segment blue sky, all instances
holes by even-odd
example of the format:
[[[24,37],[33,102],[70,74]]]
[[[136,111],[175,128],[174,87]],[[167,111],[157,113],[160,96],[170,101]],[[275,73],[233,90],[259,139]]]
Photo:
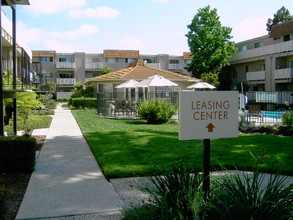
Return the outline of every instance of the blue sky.
[[[222,25],[232,27],[233,41],[238,42],[267,34],[266,27],[267,18],[272,18],[274,13],[284,5],[293,15],[293,0],[283,0],[180,0],[29,0],[31,5],[25,6],[17,6],[17,30],[18,34],[31,50],[55,50],[58,52],[75,52],[102,53],[104,49],[114,49],[139,50],[141,54],[161,54],[182,55],[183,52],[189,51],[185,35],[188,31],[187,26],[199,9],[209,5],[217,9]],[[3,7],[9,17],[9,8]]]

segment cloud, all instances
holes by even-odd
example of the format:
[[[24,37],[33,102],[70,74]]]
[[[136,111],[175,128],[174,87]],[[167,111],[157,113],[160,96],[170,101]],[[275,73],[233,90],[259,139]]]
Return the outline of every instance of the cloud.
[[[30,6],[25,8],[28,12],[34,14],[34,15],[49,14],[59,13],[65,11],[69,9],[71,9],[84,6],[86,4],[86,0],[51,0],[47,1],[43,0],[30,0]]]
[[[77,18],[84,17],[88,18],[105,19],[110,19],[115,18],[120,15],[120,13],[117,9],[113,9],[105,6],[100,6],[102,7],[98,7],[95,9],[90,8],[84,9],[73,9],[68,12],[69,17],[72,18]]]
[[[129,37],[122,39],[120,42],[121,46],[125,47],[124,48],[133,49],[140,50],[138,49],[143,49],[144,47],[144,46],[143,42],[138,39],[139,38],[133,37]]]
[[[75,30],[63,31],[65,32],[59,31],[53,31],[49,33],[49,36],[53,38],[70,39],[77,39],[86,37],[94,34],[98,32],[99,30],[98,26],[86,24],[81,26],[77,29]]]
[[[69,44],[63,43],[57,40],[47,39],[43,42],[45,48],[48,50],[58,50],[58,52],[71,52],[76,50],[71,46]]]
[[[21,40],[26,43],[29,44],[37,42],[40,42],[43,38],[43,32],[41,29],[35,28],[29,28],[24,22],[20,21],[18,21],[17,24],[17,35],[20,36],[21,36]]]
[[[171,0],[151,0],[152,2],[165,3],[169,2]]]
[[[253,18],[245,19],[233,26],[232,33],[233,36],[237,36],[237,38],[232,39],[237,42],[244,41],[253,38],[265,35],[267,34],[266,27],[267,20],[268,16],[263,16],[265,17]]]

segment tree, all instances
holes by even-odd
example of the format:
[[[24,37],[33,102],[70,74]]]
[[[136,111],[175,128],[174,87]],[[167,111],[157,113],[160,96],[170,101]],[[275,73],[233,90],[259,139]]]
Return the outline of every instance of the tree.
[[[191,24],[187,26],[189,30],[186,36],[188,39],[188,43],[190,50],[193,55],[193,58],[191,63],[187,65],[186,69],[192,73],[194,77],[200,77],[203,73],[206,78],[206,74],[210,73],[214,74],[218,74],[221,69],[225,66],[229,64],[228,61],[232,54],[236,52],[234,44],[235,43],[230,41],[232,38],[231,34],[232,28],[222,26],[216,9],[212,9],[208,6],[198,10],[197,14],[193,18]],[[213,75],[211,78],[215,78]]]
[[[110,67],[106,66],[104,66],[102,70],[102,74],[106,74],[111,72],[112,70]]]
[[[273,19],[269,18],[266,25],[267,27],[267,31],[270,33],[273,26],[276,25],[289,21],[291,21],[293,20],[293,16],[291,16],[289,10],[282,6],[274,15]]]

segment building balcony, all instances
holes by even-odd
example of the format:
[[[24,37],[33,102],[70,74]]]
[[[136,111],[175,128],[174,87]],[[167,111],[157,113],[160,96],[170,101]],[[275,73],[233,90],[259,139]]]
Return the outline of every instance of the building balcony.
[[[161,68],[160,63],[147,63],[147,65],[151,67],[160,69]]]
[[[274,75],[274,79],[278,80],[283,79],[292,79],[293,77],[293,68],[287,68],[283,69],[279,69],[275,70]]]
[[[57,62],[56,64],[56,68],[59,69],[75,69],[75,63],[69,62]]]
[[[183,65],[181,64],[169,64],[169,70],[183,70]]]
[[[265,71],[257,71],[253,72],[247,72],[246,75],[246,80],[249,81],[264,81],[265,79]]]
[[[85,69],[102,69],[104,66],[103,62],[86,62],[85,65]]]
[[[57,86],[66,86],[70,87],[75,85],[76,83],[76,82],[75,78],[57,78],[56,80]]]

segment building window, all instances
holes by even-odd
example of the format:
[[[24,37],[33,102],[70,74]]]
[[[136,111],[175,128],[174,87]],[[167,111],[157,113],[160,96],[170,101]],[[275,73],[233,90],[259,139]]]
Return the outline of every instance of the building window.
[[[245,71],[246,73],[249,72],[249,66],[245,66]]]
[[[242,45],[244,46],[239,46],[238,49],[239,52],[244,51],[246,51],[248,49],[246,45]]]
[[[53,62],[53,57],[40,57],[37,59],[41,62]]]
[[[92,60],[92,62],[99,62],[99,58],[97,57],[93,57]]]
[[[52,79],[53,77],[53,73],[42,73],[42,78],[44,79],[48,78],[46,79]]]
[[[125,58],[125,63],[137,62],[137,59],[135,58]]]
[[[144,62],[151,63],[156,63],[155,59],[143,59]]]
[[[260,71],[265,71],[265,64],[261,64],[260,67]]]
[[[169,60],[170,64],[179,64],[179,60],[170,60],[170,62]]]
[[[73,58],[71,57],[59,57],[58,61],[61,62],[67,62],[72,63],[73,62]]]
[[[59,77],[62,78],[74,78],[74,74],[59,74]]]
[[[286,41],[290,41],[291,39],[290,33],[289,35],[287,35],[283,36],[283,41],[285,42]]]
[[[191,63],[193,61],[191,60],[184,60],[184,64],[186,65]]]
[[[263,42],[258,42],[253,45],[255,46],[253,47],[258,48],[263,46]]]
[[[119,58],[105,58],[105,62],[110,63],[118,63],[119,62]]]

